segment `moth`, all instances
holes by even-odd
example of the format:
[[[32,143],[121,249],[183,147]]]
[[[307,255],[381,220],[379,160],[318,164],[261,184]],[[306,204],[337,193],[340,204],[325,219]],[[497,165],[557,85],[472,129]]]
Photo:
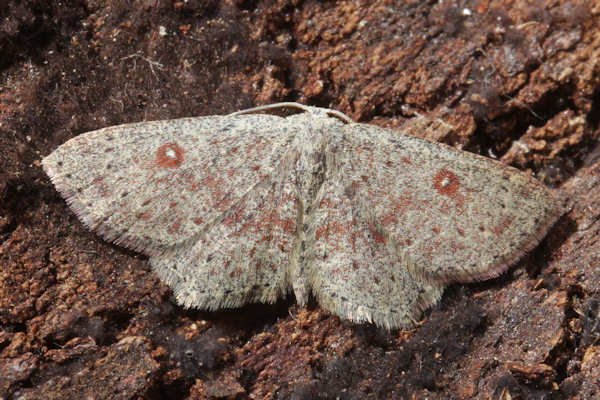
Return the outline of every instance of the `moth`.
[[[147,255],[154,272],[173,289],[177,302],[182,306],[210,310],[238,307],[251,302],[271,303],[292,292],[301,306],[314,297],[323,309],[354,322],[369,322],[385,328],[408,328],[415,325],[423,311],[439,300],[445,286],[453,282],[472,282],[496,277],[537,245],[560,215],[560,208],[548,189],[529,175],[490,159],[380,127],[356,123],[338,111],[292,103],[279,103],[224,115],[126,124],[89,132],[70,139],[43,160],[43,168],[80,220],[104,239]]]

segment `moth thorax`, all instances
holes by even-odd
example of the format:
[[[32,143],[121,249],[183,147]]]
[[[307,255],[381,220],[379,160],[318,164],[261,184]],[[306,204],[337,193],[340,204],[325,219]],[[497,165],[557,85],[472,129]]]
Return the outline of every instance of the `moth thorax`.
[[[303,151],[300,155],[296,164],[296,184],[300,192],[301,198],[310,204],[321,187],[325,179],[326,165],[326,160],[325,153],[319,149],[315,149],[312,151]]]

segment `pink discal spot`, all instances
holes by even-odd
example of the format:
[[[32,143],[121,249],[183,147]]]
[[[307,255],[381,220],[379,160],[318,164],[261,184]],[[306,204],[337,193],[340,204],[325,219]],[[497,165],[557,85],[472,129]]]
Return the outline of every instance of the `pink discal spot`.
[[[466,198],[459,190],[462,186],[457,176],[452,172],[443,168],[434,176],[434,187],[438,193],[446,196],[455,201],[454,205],[451,205],[444,201],[439,210],[446,215],[456,214],[461,215],[465,212],[464,205]]]
[[[175,168],[179,167],[182,163],[184,159],[184,150],[176,143],[166,143],[159,147],[156,153],[156,164],[163,168]]]
[[[204,222],[202,218],[201,217],[197,217],[192,219],[193,223],[197,225],[201,225]]]
[[[433,227],[432,230],[435,234],[439,234],[440,233],[440,229],[436,227]]]
[[[461,185],[457,176],[452,172],[446,169],[440,169],[438,173],[434,176],[434,187],[438,192],[440,194],[447,196],[451,198],[455,198],[459,195],[458,191]]]

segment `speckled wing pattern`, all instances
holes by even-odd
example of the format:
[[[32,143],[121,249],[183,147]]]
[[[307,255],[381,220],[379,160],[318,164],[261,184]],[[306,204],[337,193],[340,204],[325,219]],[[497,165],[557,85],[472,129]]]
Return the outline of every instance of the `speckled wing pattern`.
[[[440,283],[477,281],[496,277],[539,243],[559,216],[559,207],[550,192],[532,177],[504,164],[441,144],[399,134],[393,131],[363,124],[355,124],[346,133],[347,151],[353,154],[352,161],[353,170],[348,170],[342,180],[360,194],[360,203],[369,205],[370,212],[378,223],[385,237],[390,240],[407,261],[410,271],[429,282]]]
[[[291,262],[297,254],[297,197],[293,185],[284,179],[285,174],[277,174],[262,181],[232,206],[206,234],[200,235],[188,244],[177,246],[161,255],[150,259],[154,269],[174,290],[178,302],[185,306],[212,310],[240,306],[249,302],[273,303],[288,292],[286,273]]]
[[[173,288],[177,301],[184,306],[213,310],[257,301],[270,303],[292,291],[301,305],[308,303],[311,293],[325,309],[356,322],[370,322],[389,328],[412,327],[425,309],[439,300],[446,284],[456,281],[465,282],[495,277],[538,243],[559,215],[559,208],[548,190],[529,176],[495,161],[381,128],[355,123],[336,111],[287,103],[218,116],[136,123],[101,129],[73,138],[43,160],[44,169],[81,220],[106,239],[149,255],[154,271]],[[268,115],[294,109],[301,112],[287,117]]]
[[[312,291],[323,308],[354,321],[369,321],[385,327],[407,327],[415,324],[422,312],[441,297],[443,286],[429,284],[412,276],[403,255],[390,240],[380,221],[372,211],[372,205],[364,202],[365,193],[360,193],[360,186],[347,178],[355,172],[354,159],[356,155],[353,148],[340,142],[331,147],[328,175],[314,205],[307,236],[306,257],[307,268],[310,272]]]
[[[161,254],[210,230],[225,213],[257,185],[276,171],[286,149],[293,138],[293,134],[270,129],[282,118],[265,115],[249,115],[234,119],[223,116],[178,119],[176,123],[169,121],[144,122],[105,128],[79,136],[65,143],[43,160],[43,166],[55,185],[86,226],[98,232],[107,240],[150,255]]]
[[[296,194],[289,179],[290,163],[294,155],[290,143],[296,137],[293,128],[277,127],[286,120],[268,115],[245,115],[234,119],[220,116],[138,123],[106,128],[79,136],[65,143],[43,161],[44,168],[56,186],[85,225],[101,234],[105,239],[147,254],[154,269],[173,289],[180,304],[208,309],[239,306],[251,301],[273,302],[287,292],[286,269],[296,245]]]

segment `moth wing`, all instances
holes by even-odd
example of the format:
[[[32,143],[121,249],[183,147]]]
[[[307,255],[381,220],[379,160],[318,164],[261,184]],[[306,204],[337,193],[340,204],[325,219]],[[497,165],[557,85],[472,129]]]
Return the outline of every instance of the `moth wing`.
[[[288,170],[282,169],[282,173],[257,185],[228,210],[222,219],[196,241],[177,246],[159,256],[151,257],[150,262],[157,273],[174,291],[178,303],[185,306],[211,310],[241,306],[246,303],[255,302],[272,303],[289,291],[287,275],[288,265],[297,258],[298,250],[297,227],[297,195],[294,185],[289,181]]]
[[[538,244],[559,216],[559,208],[551,193],[540,183],[526,174],[498,162],[444,145],[404,135],[394,131],[367,125],[352,124],[345,127],[346,151],[352,154],[352,161],[346,165],[344,181],[347,189],[353,192],[362,203],[369,204],[369,212],[403,257],[409,261],[409,269],[418,276],[430,282],[443,283],[454,281],[464,282],[488,279],[497,276]]]
[[[61,146],[42,161],[45,170],[58,190],[85,225],[97,232],[107,240],[150,255],[160,254],[209,230],[229,210],[257,185],[282,167],[281,160],[293,138],[293,129],[277,129],[286,122],[282,118],[270,115],[242,115],[237,117],[217,116],[137,123],[105,128],[77,136]]]
[[[443,291],[443,285],[433,285],[413,277],[408,268],[410,261],[399,254],[379,226],[379,222],[373,219],[368,209],[372,205],[362,202],[346,184],[346,169],[350,168],[349,163],[339,160],[350,153],[340,152],[332,157],[340,157],[327,165],[338,164],[337,168],[329,168],[340,173],[327,178],[314,206],[314,212],[308,230],[305,257],[312,292],[322,307],[337,315],[355,322],[371,322],[387,328],[407,328],[415,325],[422,312],[438,301]]]

